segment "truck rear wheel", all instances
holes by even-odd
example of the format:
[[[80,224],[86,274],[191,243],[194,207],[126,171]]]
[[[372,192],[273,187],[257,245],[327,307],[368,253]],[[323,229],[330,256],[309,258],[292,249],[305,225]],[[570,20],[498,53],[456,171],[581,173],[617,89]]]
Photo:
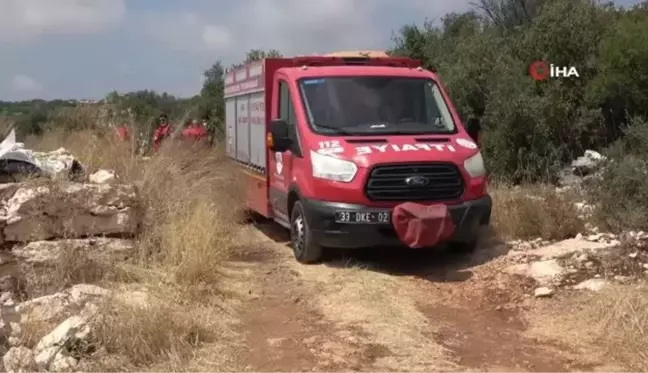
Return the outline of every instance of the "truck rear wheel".
[[[296,259],[301,263],[306,264],[314,264],[320,262],[323,256],[323,249],[318,243],[314,241],[313,236],[305,216],[302,202],[296,201],[293,207],[291,215],[291,227],[290,231],[291,237],[291,246]]]

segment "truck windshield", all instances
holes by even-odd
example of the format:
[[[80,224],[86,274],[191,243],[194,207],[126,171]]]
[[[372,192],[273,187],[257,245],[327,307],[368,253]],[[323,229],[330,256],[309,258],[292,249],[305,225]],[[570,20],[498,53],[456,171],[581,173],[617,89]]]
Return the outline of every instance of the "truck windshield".
[[[373,76],[351,77],[307,78],[299,81],[300,90],[310,124],[315,132],[323,134],[364,135],[387,134],[430,134],[455,132],[456,128],[449,109],[438,86],[433,80],[416,78]]]

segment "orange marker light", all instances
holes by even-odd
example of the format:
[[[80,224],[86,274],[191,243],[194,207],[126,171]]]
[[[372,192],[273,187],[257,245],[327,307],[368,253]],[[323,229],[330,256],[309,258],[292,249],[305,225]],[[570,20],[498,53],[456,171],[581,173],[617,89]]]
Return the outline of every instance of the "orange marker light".
[[[274,144],[273,138],[271,133],[268,133],[266,139],[266,143],[268,148],[272,148]]]

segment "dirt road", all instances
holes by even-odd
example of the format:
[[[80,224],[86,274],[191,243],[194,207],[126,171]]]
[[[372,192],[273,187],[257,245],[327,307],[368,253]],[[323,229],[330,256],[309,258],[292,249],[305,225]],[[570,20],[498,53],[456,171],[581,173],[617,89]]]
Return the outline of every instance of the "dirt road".
[[[473,255],[463,256],[438,250],[425,252],[359,251],[338,254],[327,264],[307,266],[296,263],[287,245],[288,238],[285,232],[271,223],[263,223],[255,227],[250,226],[245,235],[252,248],[232,263],[228,271],[232,283],[245,298],[236,309],[239,331],[244,331],[234,353],[235,359],[232,369],[251,371],[516,371],[606,371],[623,369],[605,364],[594,346],[583,346],[581,341],[547,337],[545,333],[536,333],[538,321],[543,322],[542,303],[559,301],[532,298],[533,284],[528,278],[506,274],[499,258],[507,252],[505,246],[490,238],[485,239],[481,248]]]

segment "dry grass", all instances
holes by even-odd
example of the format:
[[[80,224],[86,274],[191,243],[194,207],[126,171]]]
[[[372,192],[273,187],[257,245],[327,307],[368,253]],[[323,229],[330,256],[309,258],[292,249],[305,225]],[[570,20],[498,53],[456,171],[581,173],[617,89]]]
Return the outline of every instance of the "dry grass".
[[[191,147],[186,144],[170,143],[162,147],[161,151],[149,158],[135,155],[133,143],[119,141],[114,134],[91,129],[82,129],[75,132],[51,131],[41,138],[31,138],[26,141],[28,147],[42,151],[52,150],[63,147],[69,150],[86,165],[90,173],[102,168],[115,170],[121,181],[135,184],[139,190],[143,215],[142,233],[137,240],[137,251],[133,262],[108,267],[88,260],[80,255],[61,255],[60,262],[48,277],[51,286],[60,289],[79,282],[92,282],[110,286],[118,286],[117,282],[138,280],[150,293],[165,299],[145,308],[112,304],[104,309],[104,316],[98,326],[96,337],[99,349],[120,359],[101,359],[85,369],[94,370],[139,370],[154,363],[166,370],[178,369],[191,355],[191,351],[207,341],[206,336],[219,328],[213,320],[223,323],[227,317],[218,306],[220,273],[219,268],[228,257],[244,218],[241,187],[238,168],[231,165],[219,148]]]
[[[602,345],[606,347],[611,356],[631,369],[639,371],[648,371],[648,289],[645,284],[637,286],[618,288],[613,292],[606,293],[606,297],[601,297],[592,312],[599,321],[597,335]]]
[[[146,307],[114,301],[102,308],[101,318],[96,322],[93,335],[98,351],[97,355],[92,357],[90,367],[96,370],[135,370],[139,367],[146,367],[161,363],[164,359],[168,359],[167,367],[180,364],[185,359],[191,356],[195,349],[214,340],[217,328],[212,326],[215,321],[213,313],[200,308],[189,309],[176,303],[171,299],[148,299]]]
[[[236,166],[231,165],[219,149],[188,147],[183,144],[170,144],[150,158],[138,156],[132,153],[129,144],[88,130],[69,134],[58,132],[52,133],[31,144],[35,149],[44,150],[63,146],[85,163],[90,173],[102,168],[115,170],[123,182],[135,184],[138,188],[144,213],[143,233],[139,239],[139,258],[142,264],[154,266],[161,265],[174,269],[173,274],[178,280],[195,283],[213,280],[216,265],[228,255],[228,249],[244,216],[240,183]]]
[[[309,267],[300,269],[298,264],[294,263],[295,269],[300,271],[305,283],[314,287],[309,291],[318,310],[328,321],[340,326],[345,330],[360,328],[370,343],[376,342],[390,350],[390,355],[376,359],[374,368],[379,370],[426,371],[430,370],[453,371],[457,368],[448,350],[434,339],[429,336],[441,326],[421,312],[421,304],[415,288],[404,286],[399,277],[374,271],[359,263],[347,262],[344,267],[324,267],[313,270]]]
[[[109,253],[104,255],[94,255],[90,252],[79,247],[63,246],[56,259],[49,265],[45,267],[36,265],[22,265],[21,270],[26,279],[25,290],[29,297],[32,298],[62,291],[80,283],[105,285],[110,282],[131,283],[141,279],[130,270],[128,264],[120,261],[121,257]]]
[[[577,196],[569,193],[557,194],[554,187],[541,185],[529,185],[518,187],[503,185],[497,185],[490,190],[494,203],[493,210],[492,223],[499,236],[510,239],[529,239],[540,237],[547,239],[565,239],[574,236],[584,230],[584,222],[579,216],[579,212],[574,203],[580,200]]]
[[[597,371],[648,371],[648,288],[643,284],[622,285],[614,284],[596,293],[570,293],[551,302],[539,302],[527,316],[530,323],[529,335],[534,338],[551,339],[573,346],[575,350],[587,351],[578,358],[581,364],[606,362],[607,367],[600,367]]]

